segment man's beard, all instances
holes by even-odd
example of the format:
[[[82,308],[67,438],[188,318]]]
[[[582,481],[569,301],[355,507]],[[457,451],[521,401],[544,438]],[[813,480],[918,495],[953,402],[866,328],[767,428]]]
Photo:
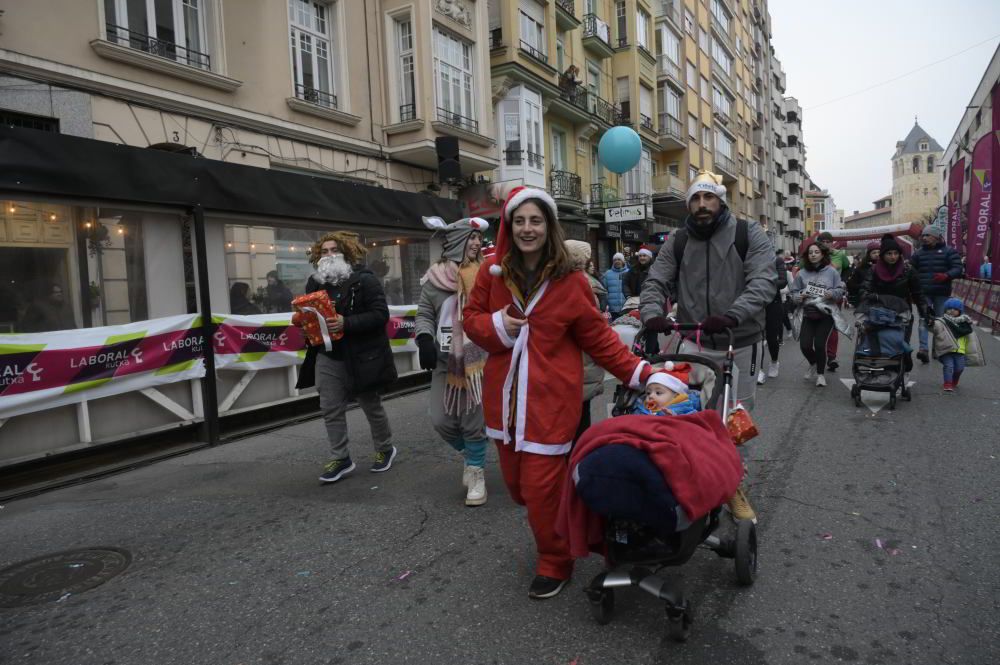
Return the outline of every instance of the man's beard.
[[[324,283],[329,283],[334,285],[338,284],[348,278],[352,272],[352,267],[347,263],[342,254],[322,257],[317,264],[317,273]]]

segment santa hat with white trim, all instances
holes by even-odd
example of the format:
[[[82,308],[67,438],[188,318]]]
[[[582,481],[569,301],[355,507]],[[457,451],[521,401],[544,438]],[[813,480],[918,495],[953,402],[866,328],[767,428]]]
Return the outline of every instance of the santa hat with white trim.
[[[491,275],[499,277],[502,273],[501,264],[509,249],[510,243],[510,233],[509,229],[514,211],[525,202],[533,199],[538,200],[548,208],[553,220],[558,220],[558,211],[555,201],[548,193],[541,189],[522,186],[512,190],[502,208],[500,225],[497,232],[496,247],[493,258],[493,262],[489,269]]]
[[[690,371],[690,365],[686,363],[674,363],[668,360],[662,369],[655,372],[647,379],[646,385],[657,384],[661,385],[678,394],[687,394],[690,389],[688,384]]]

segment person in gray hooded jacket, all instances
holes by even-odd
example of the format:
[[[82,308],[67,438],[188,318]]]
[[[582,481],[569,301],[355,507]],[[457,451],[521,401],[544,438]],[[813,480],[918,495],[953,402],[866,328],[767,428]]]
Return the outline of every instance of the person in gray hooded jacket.
[[[668,310],[668,300],[677,304],[677,321],[684,324],[700,323],[703,331],[700,342],[704,349],[699,352],[698,345],[687,341],[680,347],[682,352],[700,353],[722,360],[728,344],[728,336],[722,334],[727,328],[734,332],[735,362],[738,372],[735,396],[748,410],[753,408],[756,387],[755,366],[758,360],[753,356],[765,330],[765,307],[776,296],[778,276],[774,264],[774,249],[765,232],[757,223],[738,221],[729,209],[726,200],[726,189],[718,175],[702,170],[691,183],[686,197],[690,213],[681,229],[671,234],[659,252],[643,285],[640,300],[641,319],[647,330],[658,333],[669,331],[671,323],[665,315]],[[730,510],[737,519],[757,519],[743,492],[739,490],[730,502]],[[680,237],[683,249],[676,247]]]
[[[415,324],[415,330],[421,368],[433,371],[430,395],[430,413],[433,427],[440,436],[464,456],[463,484],[467,491],[465,501],[466,506],[480,506],[487,500],[484,470],[487,444],[482,403],[482,375],[486,359],[486,353],[464,335],[462,313],[468,295],[473,287],[482,259],[483,234],[489,227],[488,222],[478,217],[465,218],[449,224],[437,217],[423,217],[424,225],[443,235],[443,249],[441,259],[431,266],[421,281],[422,287]]]

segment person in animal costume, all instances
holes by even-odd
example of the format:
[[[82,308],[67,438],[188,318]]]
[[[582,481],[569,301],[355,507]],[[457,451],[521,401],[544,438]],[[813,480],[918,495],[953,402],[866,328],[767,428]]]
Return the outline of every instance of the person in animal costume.
[[[582,412],[583,351],[624,383],[638,389],[652,372],[648,364],[630,353],[595,306],[593,294],[584,272],[573,269],[553,198],[543,190],[521,187],[512,190],[504,205],[494,256],[487,261],[488,270],[481,270],[464,311],[464,334],[488,353],[483,382],[483,405],[487,436],[495,441],[504,482],[515,502],[526,507],[537,550],[536,574],[527,591],[530,598],[543,599],[557,595],[569,580],[574,565],[567,541],[555,532],[556,519],[568,468],[567,460]]]
[[[465,218],[447,225],[440,217],[423,217],[423,223],[443,238],[443,249],[441,259],[432,265],[421,280],[422,287],[416,319],[416,336],[421,369],[433,371],[430,395],[430,413],[434,429],[443,439],[464,456],[463,484],[467,491],[465,501],[466,506],[478,506],[486,503],[487,495],[484,472],[487,441],[484,429],[482,402],[482,378],[487,354],[464,334],[463,310],[473,286],[482,261],[483,233],[490,227],[487,221],[477,217]]]

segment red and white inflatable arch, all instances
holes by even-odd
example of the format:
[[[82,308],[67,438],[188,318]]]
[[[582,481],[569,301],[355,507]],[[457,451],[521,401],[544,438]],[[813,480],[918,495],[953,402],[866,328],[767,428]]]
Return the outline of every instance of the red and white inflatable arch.
[[[923,226],[916,224],[895,224],[868,228],[832,230],[828,232],[834,237],[834,247],[838,249],[859,250],[864,250],[868,243],[880,240],[884,234],[889,234],[900,240],[904,253],[908,256],[913,247],[919,239]],[[799,254],[803,252],[808,244],[815,241],[820,233],[814,233],[803,240],[799,248]]]

